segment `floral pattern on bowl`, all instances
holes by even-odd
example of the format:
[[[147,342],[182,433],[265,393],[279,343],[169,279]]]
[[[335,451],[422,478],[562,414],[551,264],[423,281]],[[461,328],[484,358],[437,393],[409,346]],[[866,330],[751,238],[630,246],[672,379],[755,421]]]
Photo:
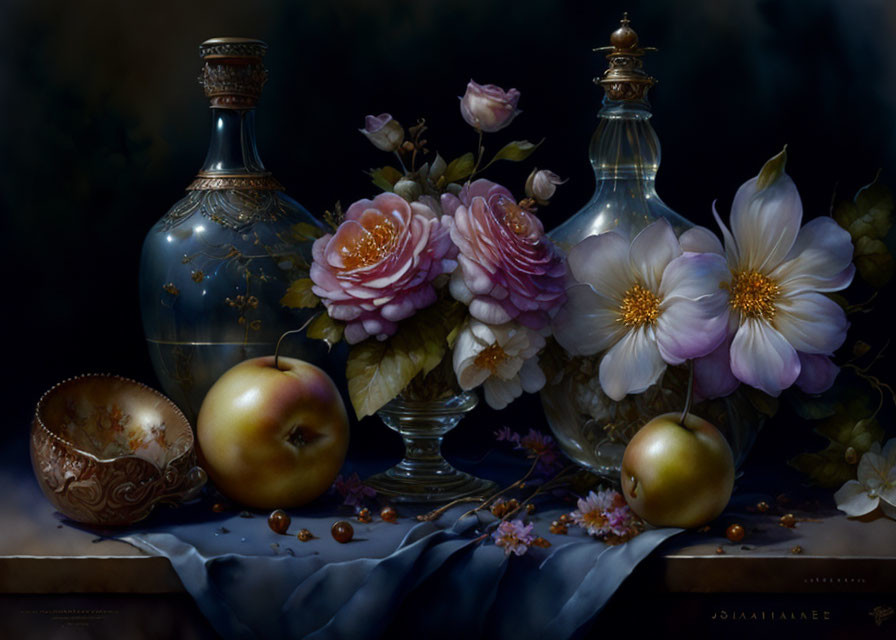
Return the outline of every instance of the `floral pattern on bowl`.
[[[206,474],[196,463],[192,429],[181,411],[165,396],[138,382],[117,376],[95,374],[68,379],[47,391],[37,404],[31,430],[31,460],[39,485],[50,502],[67,517],[83,523],[99,525],[120,525],[133,523],[146,517],[157,502],[177,503],[194,498],[206,481]]]

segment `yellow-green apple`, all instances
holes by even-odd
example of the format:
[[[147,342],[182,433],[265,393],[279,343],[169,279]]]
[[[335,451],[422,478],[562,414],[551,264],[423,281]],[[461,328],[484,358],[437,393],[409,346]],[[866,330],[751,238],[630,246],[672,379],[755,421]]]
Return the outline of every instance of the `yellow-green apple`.
[[[225,372],[208,391],[200,410],[197,423],[197,438],[201,463],[219,490],[228,497],[245,505],[264,509],[297,507],[309,502],[328,489],[339,472],[347,451],[349,432],[347,413],[337,388],[327,374],[315,366],[295,358],[280,357],[275,368],[273,355],[244,361]]]
[[[681,425],[679,413],[669,413],[654,418],[638,431],[627,446],[623,456],[621,471],[621,484],[625,498],[634,512],[653,525],[689,528],[701,526],[717,517],[727,505],[733,489],[735,471],[732,452],[723,435],[709,422],[689,413]]]

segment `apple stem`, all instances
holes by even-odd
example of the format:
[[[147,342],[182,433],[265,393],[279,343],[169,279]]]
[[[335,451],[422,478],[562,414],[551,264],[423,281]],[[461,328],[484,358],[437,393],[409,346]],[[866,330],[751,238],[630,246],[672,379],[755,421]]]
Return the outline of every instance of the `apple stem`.
[[[684,425],[687,417],[690,411],[693,397],[694,369],[694,365],[693,360],[689,360],[688,363],[689,373],[686,399],[684,408],[680,418],[680,424]]]
[[[302,326],[297,329],[287,331],[281,334],[275,347],[274,360],[274,367],[279,369],[278,363],[281,344],[286,336],[304,331],[322,312],[317,312],[308,319]]]

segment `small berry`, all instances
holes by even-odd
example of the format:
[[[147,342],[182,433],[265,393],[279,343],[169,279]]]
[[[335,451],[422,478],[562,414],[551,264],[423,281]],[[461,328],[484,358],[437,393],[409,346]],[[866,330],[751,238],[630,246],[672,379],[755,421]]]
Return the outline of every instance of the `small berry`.
[[[365,508],[360,509],[357,515],[357,518],[359,522],[364,524],[369,523],[373,520],[369,509],[365,507]]]
[[[794,528],[797,521],[795,517],[792,513],[788,513],[780,517],[779,522],[780,526],[790,528]]]
[[[268,518],[268,526],[276,533],[281,534],[285,534],[287,531],[291,522],[291,518],[286,512],[281,509],[277,509],[270,514]]]
[[[744,539],[745,533],[744,528],[739,524],[732,524],[727,528],[726,533],[726,537],[733,543],[737,543]]]
[[[297,535],[297,539],[303,542],[307,542],[313,538],[313,536],[309,530],[304,528],[299,531]]]
[[[336,521],[331,528],[331,535],[338,543],[347,543],[352,540],[354,531],[352,526],[349,522],[343,521]]]
[[[217,502],[219,503],[214,503],[212,507],[213,512],[218,513],[220,513],[226,510],[227,506],[223,503]]]
[[[551,543],[543,537],[538,536],[532,541],[531,546],[545,548],[550,547]]]
[[[534,504],[530,503],[526,505],[526,510],[527,514],[531,515],[535,513],[536,508]]]
[[[381,510],[380,515],[381,519],[387,522],[395,522],[398,518],[398,514],[394,507],[390,506],[386,506]]]
[[[761,501],[756,504],[756,508],[759,512],[764,513],[768,512],[770,508],[769,504],[765,501]]]

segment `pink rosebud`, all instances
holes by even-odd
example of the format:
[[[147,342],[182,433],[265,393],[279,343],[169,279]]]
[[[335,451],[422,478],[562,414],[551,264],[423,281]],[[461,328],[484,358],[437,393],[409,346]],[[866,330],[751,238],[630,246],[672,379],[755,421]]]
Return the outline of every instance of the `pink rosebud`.
[[[480,85],[471,80],[467,86],[465,94],[461,99],[461,113],[465,121],[471,126],[485,132],[495,132],[507,126],[520,112],[517,107],[521,92],[513,88],[506,92],[496,85]]]
[[[450,290],[454,297],[468,305],[472,316],[483,323],[499,325],[514,320],[535,331],[543,329],[566,299],[565,289],[566,263],[545,234],[538,218],[518,205],[510,192],[503,186],[481,179],[463,187],[456,200],[443,197],[442,207],[447,215],[442,219],[450,223],[451,238],[459,250],[458,260],[460,268],[451,275]]]
[[[328,234],[317,240],[312,247],[313,262],[310,271],[314,294],[321,298],[331,318],[346,322],[344,337],[348,343],[355,344],[372,335],[383,341],[398,330],[397,323],[436,301],[436,294],[432,281],[441,274],[453,271],[458,265],[453,258],[456,253],[447,228],[430,208],[419,202],[410,203],[394,193],[383,193],[370,200],[360,200],[351,205],[335,234]]]
[[[557,185],[563,184],[567,180],[562,180],[558,175],[548,170],[543,170],[533,169],[526,181],[525,186],[525,192],[528,197],[535,199],[538,204],[545,205],[555,193]]]
[[[404,128],[386,112],[378,116],[367,115],[365,119],[365,127],[359,130],[372,144],[382,151],[391,152],[397,150],[404,140]]]

